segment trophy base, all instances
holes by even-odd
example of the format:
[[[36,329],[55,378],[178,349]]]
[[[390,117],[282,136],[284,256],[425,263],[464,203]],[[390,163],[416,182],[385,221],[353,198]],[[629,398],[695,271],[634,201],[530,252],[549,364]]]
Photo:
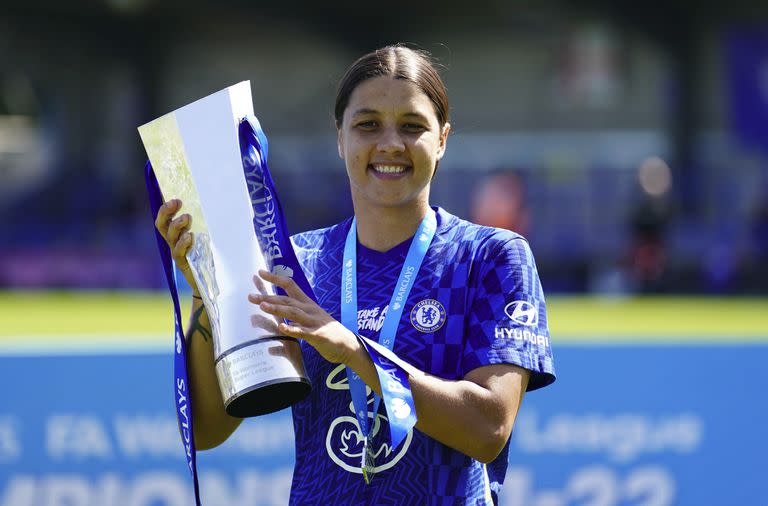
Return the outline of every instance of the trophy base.
[[[306,376],[301,358],[300,344],[296,339],[285,336],[267,336],[251,341],[245,342],[221,355],[216,361],[215,368],[224,401],[225,410],[230,416],[244,418],[268,414],[285,408],[305,398],[311,390],[311,384]]]
[[[284,409],[305,398],[311,390],[311,384],[306,378],[294,377],[280,379],[253,386],[251,390],[242,392],[229,400],[225,407],[227,414],[234,417],[243,418],[264,415]]]

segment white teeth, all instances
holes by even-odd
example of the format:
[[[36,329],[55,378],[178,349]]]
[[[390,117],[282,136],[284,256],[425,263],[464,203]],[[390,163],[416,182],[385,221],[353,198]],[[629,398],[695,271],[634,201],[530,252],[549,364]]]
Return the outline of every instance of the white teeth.
[[[379,165],[375,165],[374,168],[377,172],[384,173],[401,173],[405,171],[405,166],[395,166]]]

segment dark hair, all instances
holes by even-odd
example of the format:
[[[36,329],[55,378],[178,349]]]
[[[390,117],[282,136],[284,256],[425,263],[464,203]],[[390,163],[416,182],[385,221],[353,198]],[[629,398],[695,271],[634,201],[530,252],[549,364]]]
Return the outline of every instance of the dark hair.
[[[345,109],[348,105],[351,94],[359,84],[374,77],[387,76],[408,81],[416,85],[430,100],[434,107],[440,127],[444,126],[449,120],[449,105],[446,89],[429,53],[425,51],[410,48],[399,44],[384,47],[371,52],[361,57],[350,66],[340,81],[337,92],[334,114],[337,128],[341,126]]]

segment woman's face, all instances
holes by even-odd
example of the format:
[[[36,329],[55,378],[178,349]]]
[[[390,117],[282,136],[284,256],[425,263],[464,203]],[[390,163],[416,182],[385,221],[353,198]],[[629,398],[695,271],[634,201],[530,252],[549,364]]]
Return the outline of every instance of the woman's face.
[[[338,132],[338,147],[340,156],[345,162],[355,204],[389,207],[397,207],[421,201],[428,202],[429,187],[437,162],[444,153],[449,124],[440,127],[432,102],[417,86],[407,81],[383,76],[365,80],[357,86],[351,95]]]

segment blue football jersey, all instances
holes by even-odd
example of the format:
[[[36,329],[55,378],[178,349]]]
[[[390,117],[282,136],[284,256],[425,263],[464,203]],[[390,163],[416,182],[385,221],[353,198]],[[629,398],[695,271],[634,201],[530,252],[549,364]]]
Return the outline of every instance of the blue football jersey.
[[[531,250],[523,237],[510,231],[475,225],[437,208],[437,230],[409,296],[399,324],[394,350],[399,357],[426,372],[450,380],[459,380],[476,367],[505,363],[518,365],[531,371],[528,391],[542,387],[555,380],[544,297]],[[370,485],[365,485],[361,472],[362,437],[355,416],[344,366],[327,362],[309,345],[302,342],[305,367],[314,387],[310,397],[292,406],[296,443],[296,456],[290,504],[449,505],[494,503],[506,473],[509,443],[492,463],[485,465],[413,429],[398,448],[391,448],[385,410],[381,405],[371,427],[376,472]],[[410,239],[383,254],[357,244],[358,324],[361,335],[377,340],[397,280],[410,245]],[[344,243],[351,223],[351,218],[332,227],[293,236],[295,251],[320,304],[333,318],[340,319],[340,283]],[[369,410],[373,410],[373,395],[368,388]]]

